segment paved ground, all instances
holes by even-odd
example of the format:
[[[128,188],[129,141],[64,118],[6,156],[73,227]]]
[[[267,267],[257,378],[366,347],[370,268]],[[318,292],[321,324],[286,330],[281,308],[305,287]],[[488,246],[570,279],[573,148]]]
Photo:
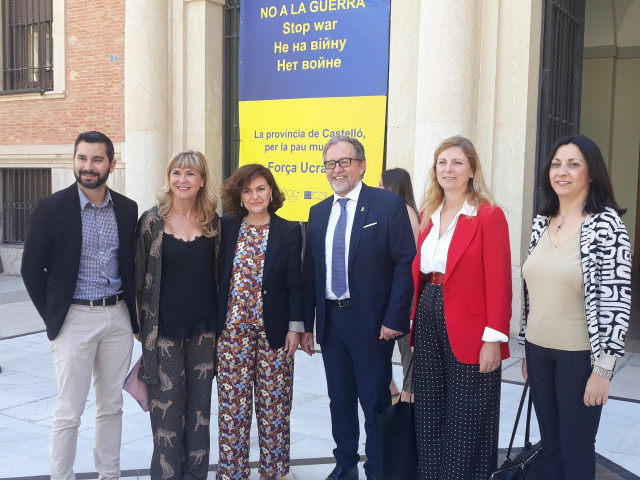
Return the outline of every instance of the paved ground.
[[[55,409],[56,388],[48,341],[42,323],[26,295],[20,278],[0,275],[0,421],[0,480],[11,478],[47,478],[48,464],[49,425]],[[321,354],[310,357],[299,351],[296,355],[291,445],[292,469],[286,479],[323,480],[333,467],[331,453],[334,445],[331,437],[328,401]],[[596,446],[599,455],[598,480],[640,479],[640,354],[628,354],[619,365],[612,386],[613,398],[604,409]],[[122,458],[123,478],[148,478],[148,468],[153,447],[148,415],[140,410],[136,402],[125,394]],[[521,349],[512,342],[512,358],[504,363],[501,409],[500,448],[507,446],[521,391],[520,376]],[[80,432],[75,468],[81,478],[95,478],[92,455],[95,409],[94,395],[91,390]],[[214,427],[211,438],[211,471],[217,461],[217,432]],[[256,426],[252,429],[251,460],[256,461],[258,457]],[[398,383],[401,379],[401,367],[394,366],[394,375]],[[212,417],[216,417],[217,399],[214,392]],[[141,354],[138,343],[133,358]],[[519,432],[516,444],[521,443],[523,433]],[[534,426],[532,434],[537,440],[539,434]],[[251,479],[258,479],[258,474],[254,468]],[[212,418],[212,425],[217,425],[217,418]],[[215,478],[213,471],[208,478]]]

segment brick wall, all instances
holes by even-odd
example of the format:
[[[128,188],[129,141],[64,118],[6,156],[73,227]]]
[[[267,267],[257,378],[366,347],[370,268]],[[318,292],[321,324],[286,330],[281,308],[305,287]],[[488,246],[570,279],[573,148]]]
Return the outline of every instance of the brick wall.
[[[0,102],[0,145],[67,144],[73,143],[78,133],[89,130],[101,130],[115,142],[124,142],[124,36],[125,0],[66,0],[65,4],[66,98]],[[118,54],[118,61],[110,62],[109,54]]]

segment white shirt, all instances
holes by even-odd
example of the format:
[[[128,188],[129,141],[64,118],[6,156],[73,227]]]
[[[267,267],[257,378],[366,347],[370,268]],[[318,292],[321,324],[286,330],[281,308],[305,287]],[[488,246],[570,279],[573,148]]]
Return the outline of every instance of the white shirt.
[[[446,273],[446,265],[449,247],[460,215],[473,216],[477,216],[477,207],[469,204],[465,202],[452,221],[443,235],[439,238],[440,226],[440,214],[444,204],[441,204],[431,217],[433,225],[429,233],[422,244],[420,262],[420,271],[425,274],[433,272]]]
[[[420,272],[427,274],[433,272],[446,273],[446,266],[449,247],[460,215],[464,215],[473,217],[477,215],[477,206],[471,205],[465,201],[465,202],[441,237],[439,237],[440,227],[440,216],[443,204],[432,214],[431,219],[433,224],[429,233],[423,242],[420,252]],[[503,333],[489,327],[485,327],[482,339],[485,342],[508,342],[508,337]]]
[[[333,241],[335,229],[340,215],[341,208],[338,199],[345,198],[349,199],[346,204],[347,222],[345,234],[345,265],[346,291],[339,299],[350,298],[348,270],[349,247],[350,243],[351,232],[355,215],[357,203],[362,186],[361,180],[354,188],[343,197],[334,194],[333,203],[328,223],[325,241],[325,258],[327,275],[326,275],[325,298],[334,300],[338,299],[331,289],[332,275],[332,263]]]

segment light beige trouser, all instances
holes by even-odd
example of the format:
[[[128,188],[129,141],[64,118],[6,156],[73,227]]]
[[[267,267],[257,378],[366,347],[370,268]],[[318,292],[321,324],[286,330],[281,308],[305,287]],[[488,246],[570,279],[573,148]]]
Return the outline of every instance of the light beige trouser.
[[[131,359],[133,339],[129,313],[125,301],[120,301],[117,305],[105,307],[99,306],[90,307],[72,304],[59,334],[51,343],[51,348],[58,386],[57,408],[51,427],[50,463],[52,480],[75,480],[73,469],[76,452],[78,429],[88,394],[93,372],[97,411],[95,426],[94,461],[100,479],[119,478],[123,396],[122,387]]]

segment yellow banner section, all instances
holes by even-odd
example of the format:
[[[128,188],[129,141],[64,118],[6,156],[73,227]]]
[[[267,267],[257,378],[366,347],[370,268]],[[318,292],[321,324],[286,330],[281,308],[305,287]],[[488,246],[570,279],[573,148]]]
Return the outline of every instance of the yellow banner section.
[[[317,98],[253,101],[239,102],[240,132],[240,165],[259,163],[265,165],[272,171],[279,187],[285,195],[287,201],[277,213],[288,220],[307,221],[310,207],[333,193],[327,180],[322,162],[322,150],[327,141],[335,135],[346,135],[357,139],[364,145],[367,162],[367,168],[363,182],[371,186],[377,186],[382,169],[384,138],[384,121],[386,110],[386,96],[369,96],[363,97]]]

